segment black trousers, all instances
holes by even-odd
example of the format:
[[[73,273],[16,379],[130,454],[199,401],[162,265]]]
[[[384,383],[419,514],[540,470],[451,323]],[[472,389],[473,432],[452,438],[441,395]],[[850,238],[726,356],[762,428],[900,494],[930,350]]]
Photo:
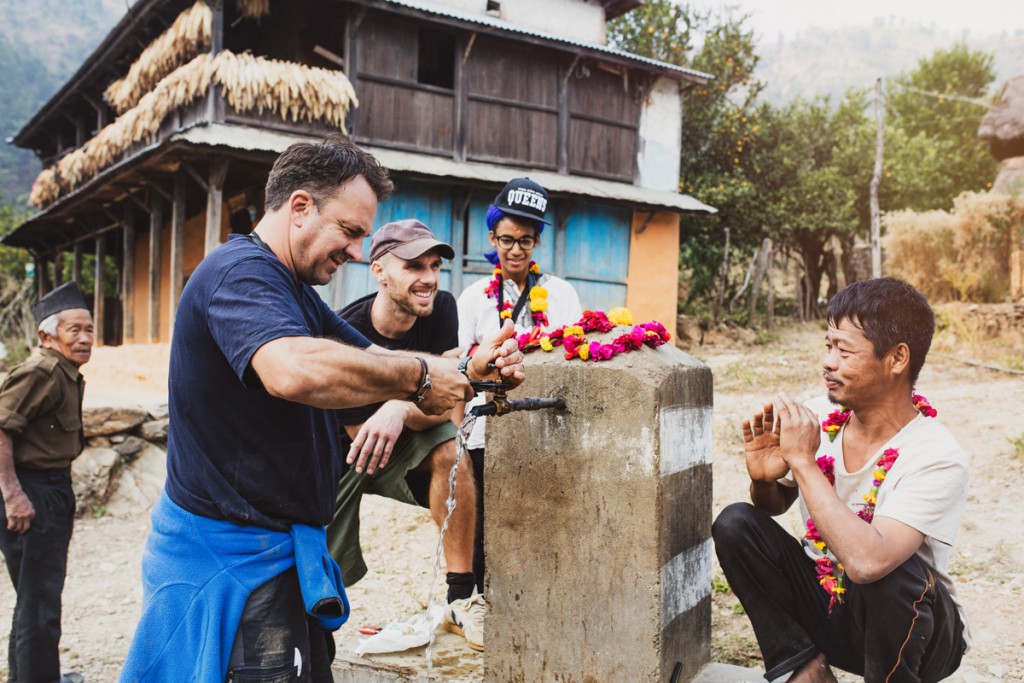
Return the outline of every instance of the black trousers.
[[[9,641],[9,683],[57,683],[61,677],[59,658],[59,643],[61,635],[61,596],[65,580],[68,552],[74,521],[75,503],[69,467],[53,470],[32,470],[17,468],[16,472],[22,488],[36,510],[29,531],[21,535],[7,529],[6,507],[0,502],[0,549],[3,553],[11,580],[17,595]]]
[[[296,570],[292,568],[263,584],[250,594],[243,611],[230,656],[227,677],[228,682],[292,683],[296,681],[319,683],[330,683],[333,679],[331,665],[335,655],[333,635],[323,629],[306,614]]]
[[[469,449],[468,453],[472,462],[477,498],[477,505],[476,526],[474,543],[473,562],[472,566],[477,585],[477,589],[480,594],[484,593],[485,562],[484,551],[484,449]]]
[[[853,584],[847,576],[845,600],[828,615],[829,597],[818,583],[814,562],[805,554],[801,543],[761,510],[744,502],[728,506],[713,523],[713,535],[718,558],[730,585],[750,619],[764,659],[768,681],[795,670],[822,651],[832,666],[864,677],[865,683],[936,682],[952,674],[959,666],[964,651],[963,626],[949,593],[922,561],[915,555],[882,579],[869,584]]]

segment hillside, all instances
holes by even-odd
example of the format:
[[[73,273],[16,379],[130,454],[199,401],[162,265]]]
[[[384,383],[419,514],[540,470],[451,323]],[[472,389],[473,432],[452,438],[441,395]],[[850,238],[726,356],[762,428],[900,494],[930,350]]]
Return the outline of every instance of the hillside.
[[[0,139],[4,140],[16,134],[27,120],[77,69],[125,11],[125,0],[0,0]],[[39,167],[32,153],[3,143],[0,147],[0,199],[18,204],[20,209]]]
[[[973,49],[994,54],[998,86],[1013,76],[1024,74],[1024,30],[988,36],[959,35],[930,26],[899,20],[878,20],[871,25],[845,27],[841,29],[809,30],[789,39],[762,37],[759,46],[761,60],[756,74],[768,85],[762,96],[773,104],[783,104],[797,97],[811,98],[817,95],[830,95],[834,102],[850,87],[871,88],[878,76],[885,78],[916,67],[919,59],[930,56],[936,49],[947,49],[961,38]]]

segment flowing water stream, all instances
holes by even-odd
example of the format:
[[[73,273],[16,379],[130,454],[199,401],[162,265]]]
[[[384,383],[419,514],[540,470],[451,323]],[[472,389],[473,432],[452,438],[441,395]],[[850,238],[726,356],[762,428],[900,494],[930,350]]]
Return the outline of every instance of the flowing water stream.
[[[446,516],[441,527],[436,550],[433,574],[428,590],[427,620],[430,625],[430,638],[426,647],[427,678],[429,679],[432,669],[432,649],[436,624],[431,621],[435,603],[437,598],[435,587],[437,583],[443,554],[444,540],[451,516],[456,506],[456,488],[457,474],[460,463],[467,451],[466,442],[477,420],[476,416],[468,414],[459,427],[456,439],[456,458],[448,477],[449,492],[446,502]]]

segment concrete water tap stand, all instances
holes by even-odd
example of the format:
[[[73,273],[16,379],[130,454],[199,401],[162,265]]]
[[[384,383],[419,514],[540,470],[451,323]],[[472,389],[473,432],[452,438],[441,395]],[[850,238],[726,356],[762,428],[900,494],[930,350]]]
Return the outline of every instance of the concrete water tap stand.
[[[405,655],[365,659],[346,654],[353,648],[339,643],[335,681],[471,681],[541,683],[548,681],[587,683],[658,682],[695,680],[710,658],[712,383],[709,368],[670,345],[655,350],[645,348],[604,362],[565,361],[559,350],[528,355],[527,381],[510,396],[565,397],[566,410],[516,413],[491,419],[488,427],[485,469],[485,530],[488,616],[485,622],[486,652],[476,654],[445,633],[436,648],[434,675],[428,680],[422,647]]]

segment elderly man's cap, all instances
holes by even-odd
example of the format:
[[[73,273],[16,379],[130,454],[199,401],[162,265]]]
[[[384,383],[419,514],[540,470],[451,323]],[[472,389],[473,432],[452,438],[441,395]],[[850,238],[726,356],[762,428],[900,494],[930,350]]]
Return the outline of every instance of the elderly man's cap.
[[[535,181],[525,178],[516,178],[508,182],[495,198],[493,205],[504,213],[527,218],[537,221],[543,224],[551,224],[545,218],[548,201],[548,191]]]
[[[56,288],[41,298],[32,308],[32,312],[38,324],[50,316],[65,310],[74,309],[88,309],[83,295],[78,285],[74,280]]]
[[[441,256],[448,259],[454,259],[455,251],[449,244],[439,241],[427,226],[415,219],[405,219],[385,224],[372,236],[369,260],[373,262],[390,252],[405,260],[415,259],[432,249],[437,249]]]

